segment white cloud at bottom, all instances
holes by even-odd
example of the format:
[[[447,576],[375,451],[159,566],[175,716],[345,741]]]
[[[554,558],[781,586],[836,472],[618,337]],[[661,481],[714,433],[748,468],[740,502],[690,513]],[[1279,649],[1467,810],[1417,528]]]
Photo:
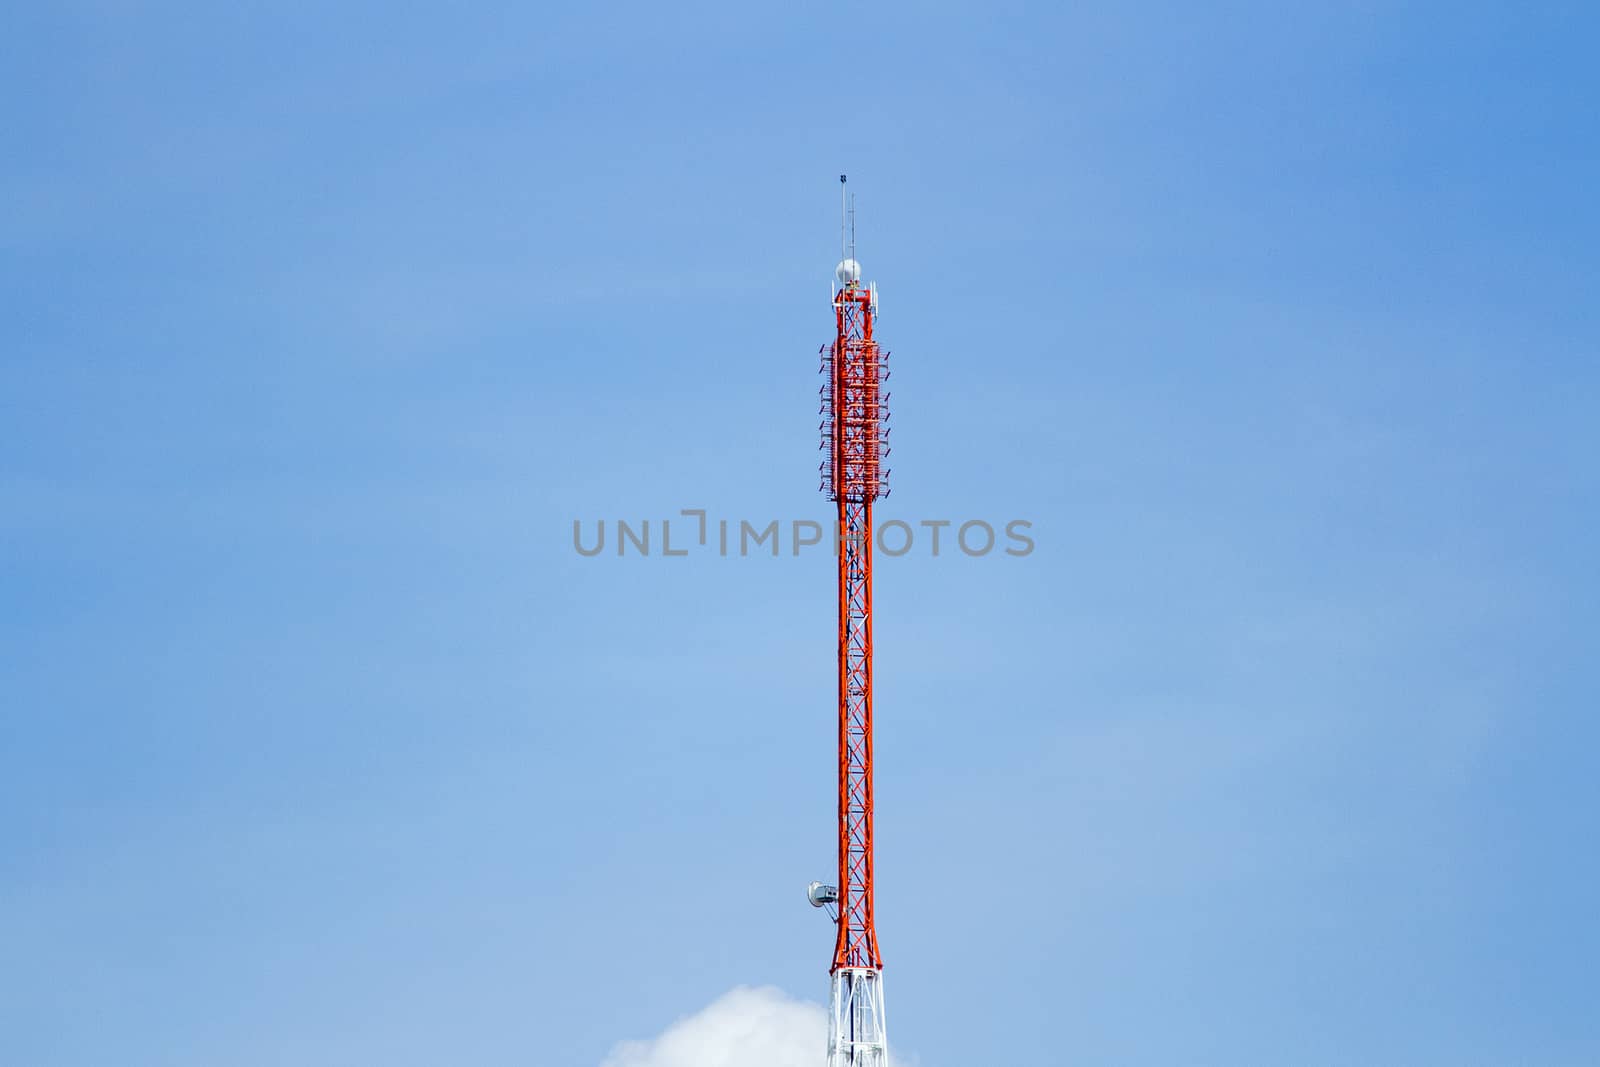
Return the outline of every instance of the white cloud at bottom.
[[[659,1036],[649,1041],[627,1041],[614,1048],[601,1067],[815,1067],[826,1055],[827,1025],[826,1010],[820,1005],[793,999],[778,989],[739,987],[724,995],[699,1012],[676,1022]]]

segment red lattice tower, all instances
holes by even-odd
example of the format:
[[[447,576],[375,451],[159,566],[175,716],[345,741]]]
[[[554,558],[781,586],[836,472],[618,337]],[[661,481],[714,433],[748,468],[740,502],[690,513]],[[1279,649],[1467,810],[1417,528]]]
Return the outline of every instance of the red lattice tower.
[[[859,264],[854,260],[853,247],[836,268],[835,341],[822,349],[822,390],[822,491],[837,504],[838,686],[838,849],[837,886],[812,885],[812,904],[837,904],[837,935],[832,966],[830,1063],[846,1067],[887,1064],[881,984],[882,962],[874,920],[873,677],[873,501],[887,494],[887,469],[881,464],[888,453],[887,358],[873,335],[877,304],[876,286],[862,284]]]

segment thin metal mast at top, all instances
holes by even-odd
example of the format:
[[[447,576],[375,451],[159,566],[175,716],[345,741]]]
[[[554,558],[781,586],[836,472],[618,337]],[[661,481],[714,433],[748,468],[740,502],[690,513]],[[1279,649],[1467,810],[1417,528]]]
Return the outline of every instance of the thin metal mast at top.
[[[840,217],[841,235],[841,241],[840,256],[841,262],[848,258],[846,251],[846,191],[847,175],[841,173],[840,177],[841,191],[841,213]]]

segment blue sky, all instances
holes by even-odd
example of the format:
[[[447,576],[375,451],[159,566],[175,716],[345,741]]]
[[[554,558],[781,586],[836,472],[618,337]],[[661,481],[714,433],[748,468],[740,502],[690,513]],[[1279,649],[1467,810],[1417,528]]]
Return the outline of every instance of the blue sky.
[[[831,558],[579,558],[573,519],[818,519],[814,351],[828,338],[840,171],[858,192],[860,258],[884,292],[881,334],[894,353],[894,489],[883,518],[1032,521],[1038,549],[1025,559],[914,552],[879,569],[880,911],[893,1039],[923,1064],[1580,1065],[1600,1061],[1593,1002],[1597,812],[1597,255],[1596,15],[1583,4],[1142,4],[939,6],[140,5],[12,5],[0,53],[0,314],[0,1061],[22,1065],[594,1064],[747,984],[822,999],[832,933],[801,892],[831,868]]]

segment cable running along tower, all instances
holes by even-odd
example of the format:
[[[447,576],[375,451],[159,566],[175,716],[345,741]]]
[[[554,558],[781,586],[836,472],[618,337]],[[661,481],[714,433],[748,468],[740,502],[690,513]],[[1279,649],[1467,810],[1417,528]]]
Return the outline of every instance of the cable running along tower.
[[[841,174],[841,261],[836,269],[833,302],[836,332],[832,345],[822,347],[822,490],[837,506],[838,809],[837,885],[812,884],[807,895],[814,907],[829,907],[838,928],[831,969],[829,1067],[888,1067],[881,960],[874,920],[873,761],[873,501],[887,494],[888,469],[880,465],[888,453],[887,403],[888,353],[880,350],[873,331],[878,305],[876,284],[863,285],[854,253],[854,210]]]

